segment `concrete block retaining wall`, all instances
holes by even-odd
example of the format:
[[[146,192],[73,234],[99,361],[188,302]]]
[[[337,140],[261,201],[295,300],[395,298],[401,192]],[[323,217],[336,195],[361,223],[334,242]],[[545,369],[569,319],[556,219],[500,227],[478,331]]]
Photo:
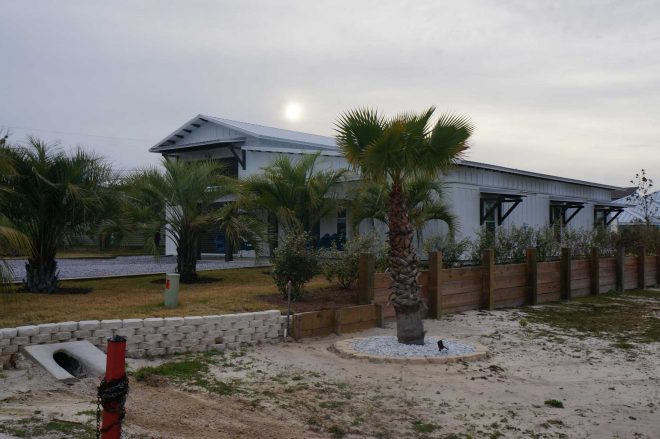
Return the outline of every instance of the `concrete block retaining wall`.
[[[286,320],[277,309],[259,312],[223,315],[130,319],[94,320],[43,324],[0,329],[0,367],[13,354],[17,353],[22,346],[82,340],[87,340],[105,351],[108,338],[118,335],[127,337],[127,356],[133,358],[190,352],[198,352],[210,349],[223,349],[274,341],[282,336]]]

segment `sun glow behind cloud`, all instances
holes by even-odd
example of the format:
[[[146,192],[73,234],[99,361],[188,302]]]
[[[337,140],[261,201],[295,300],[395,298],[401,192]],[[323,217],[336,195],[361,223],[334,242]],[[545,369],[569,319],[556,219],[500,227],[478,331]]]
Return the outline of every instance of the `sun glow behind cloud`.
[[[303,115],[303,108],[301,104],[297,102],[293,101],[289,101],[285,106],[284,110],[284,114],[286,119],[291,122],[296,122],[300,121]]]

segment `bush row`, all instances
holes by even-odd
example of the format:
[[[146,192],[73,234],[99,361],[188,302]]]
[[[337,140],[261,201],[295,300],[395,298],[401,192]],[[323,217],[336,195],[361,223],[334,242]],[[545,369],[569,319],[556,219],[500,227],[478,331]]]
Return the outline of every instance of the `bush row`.
[[[453,237],[441,236],[431,237],[424,242],[424,249],[427,254],[433,251],[442,251],[444,267],[453,267],[468,264],[480,264],[485,250],[490,248],[494,249],[496,263],[519,263],[525,260],[527,248],[536,248],[538,261],[557,260],[563,247],[570,248],[572,256],[583,259],[591,255],[591,247],[598,247],[602,256],[614,256],[616,249],[622,245],[628,253],[634,253],[640,245],[645,246],[650,254],[657,254],[660,249],[660,229],[643,226],[621,227],[617,232],[604,228],[596,228],[592,230],[576,230],[568,229],[560,230],[554,227],[537,228],[512,226],[508,228],[499,228],[495,232],[482,228],[474,240],[465,239],[456,241]]]
[[[591,230],[559,230],[553,227],[537,228],[512,226],[508,228],[500,228],[495,232],[482,228],[474,240],[456,240],[451,237],[435,236],[425,240],[423,246],[426,254],[435,251],[443,251],[443,265],[448,268],[482,263],[482,256],[485,249],[494,248],[496,264],[525,262],[527,248],[536,248],[539,262],[559,259],[561,247],[568,247],[575,258],[585,258],[590,256],[592,247],[598,247],[603,257],[614,256],[617,247],[622,246],[631,254],[643,244],[651,254],[657,254],[660,249],[660,229],[643,226],[623,227],[616,232],[602,227]],[[341,289],[350,289],[358,281],[360,253],[372,253],[376,255],[376,269],[380,272],[386,271],[388,264],[388,246],[380,243],[375,234],[358,235],[346,241],[341,251],[334,242],[329,249],[316,249],[311,235],[307,233],[293,233],[284,237],[271,259],[273,265],[272,274],[276,284],[283,297],[287,298],[287,287],[290,280],[292,301],[300,299],[304,293],[304,285],[317,275],[322,274]]]

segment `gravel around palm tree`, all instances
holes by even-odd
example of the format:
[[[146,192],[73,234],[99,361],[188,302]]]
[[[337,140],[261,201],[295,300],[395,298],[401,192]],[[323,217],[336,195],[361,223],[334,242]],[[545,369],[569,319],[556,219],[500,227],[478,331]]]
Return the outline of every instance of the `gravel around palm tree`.
[[[387,119],[377,111],[368,109],[352,110],[340,116],[336,124],[338,145],[351,166],[362,173],[364,178],[388,187],[388,235],[390,250],[389,258],[392,282],[391,302],[395,309],[397,321],[397,338],[400,343],[411,344],[423,344],[425,334],[421,313],[422,302],[420,294],[418,263],[413,246],[413,228],[409,216],[409,202],[404,187],[405,182],[420,177],[438,179],[440,173],[454,163],[468,147],[467,142],[474,130],[470,120],[460,115],[442,114],[434,123],[432,119],[436,108],[432,107],[420,114],[404,113]]]
[[[25,146],[7,145],[2,147],[2,153],[11,163],[13,172],[3,175],[4,192],[0,200],[0,210],[3,214],[5,226],[4,238],[11,237],[14,245],[19,233],[26,238],[28,260],[24,282],[26,290],[31,292],[54,293],[58,286],[56,255],[58,246],[68,238],[78,233],[95,218],[95,213],[102,209],[106,198],[111,192],[108,185],[112,177],[111,167],[102,159],[81,149],[68,153],[35,137],[29,136]]]

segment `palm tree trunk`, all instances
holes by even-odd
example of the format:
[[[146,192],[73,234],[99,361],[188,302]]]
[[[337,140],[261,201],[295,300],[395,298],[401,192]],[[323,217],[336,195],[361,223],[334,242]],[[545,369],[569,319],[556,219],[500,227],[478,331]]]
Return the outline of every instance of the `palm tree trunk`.
[[[24,281],[24,286],[27,291],[38,293],[53,293],[57,290],[58,284],[57,267],[57,263],[54,257],[45,257],[41,255],[37,257],[31,257],[25,265],[26,269],[26,277]]]
[[[400,343],[409,344],[424,344],[425,332],[421,315],[420,287],[417,280],[419,274],[416,255],[412,247],[413,231],[408,218],[406,199],[400,182],[393,182],[391,191],[389,195],[389,223],[390,265],[393,294],[392,302],[395,309],[397,321],[397,338]]]
[[[177,248],[177,271],[180,275],[180,283],[193,283],[197,281],[196,265],[197,259],[197,236],[191,231],[185,231],[180,238],[179,245]]]

